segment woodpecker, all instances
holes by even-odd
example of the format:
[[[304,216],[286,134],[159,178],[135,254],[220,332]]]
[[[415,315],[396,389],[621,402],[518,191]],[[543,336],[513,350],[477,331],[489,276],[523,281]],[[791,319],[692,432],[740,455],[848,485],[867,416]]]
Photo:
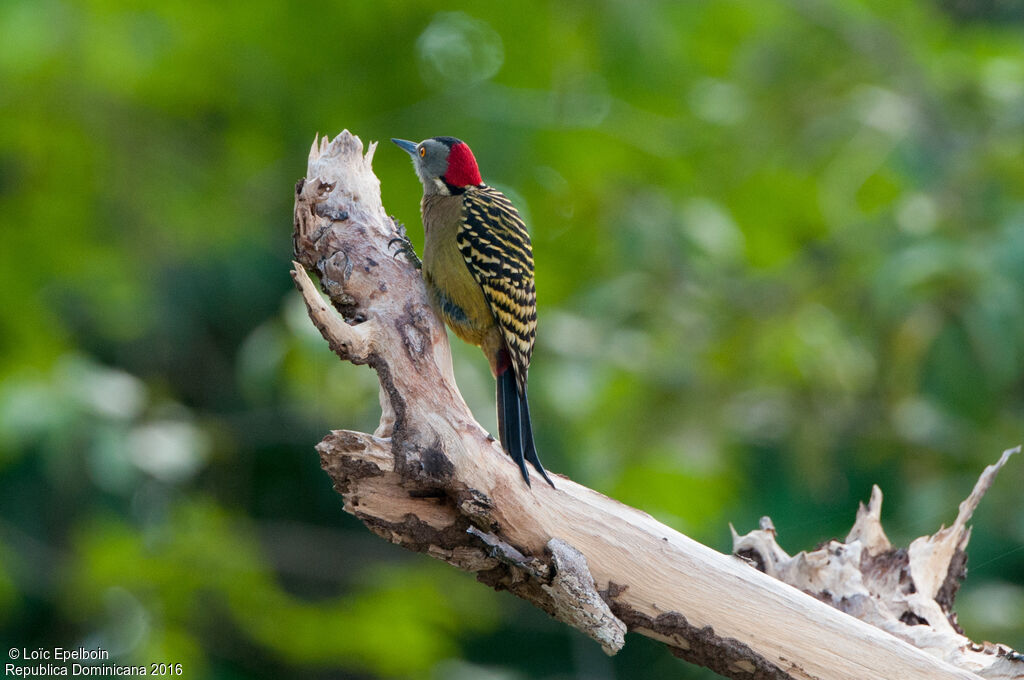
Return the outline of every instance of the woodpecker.
[[[535,446],[527,397],[527,375],[536,333],[536,300],[532,246],[525,224],[508,197],[483,182],[474,156],[467,143],[453,137],[439,136],[418,143],[394,138],[392,142],[409,153],[424,190],[421,207],[425,236],[422,271],[433,308],[460,339],[482,348],[495,380],[499,438],[504,449],[517,464],[526,483],[531,485],[526,460],[554,487],[540,461]]]

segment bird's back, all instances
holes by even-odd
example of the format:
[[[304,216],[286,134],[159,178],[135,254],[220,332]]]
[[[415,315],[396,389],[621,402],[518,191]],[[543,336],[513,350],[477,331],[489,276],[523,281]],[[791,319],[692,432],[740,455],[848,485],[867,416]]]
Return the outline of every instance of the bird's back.
[[[526,379],[536,333],[536,299],[532,247],[528,231],[518,212],[506,196],[496,189],[482,185],[469,188],[462,194],[464,209],[460,227],[456,235],[459,250],[473,277],[482,289],[484,297],[496,321],[517,376],[520,392],[525,393]]]

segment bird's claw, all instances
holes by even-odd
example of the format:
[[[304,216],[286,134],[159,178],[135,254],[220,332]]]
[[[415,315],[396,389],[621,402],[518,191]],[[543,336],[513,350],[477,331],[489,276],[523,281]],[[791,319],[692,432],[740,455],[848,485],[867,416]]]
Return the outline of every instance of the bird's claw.
[[[399,236],[391,239],[388,243],[388,248],[391,249],[392,245],[398,242],[398,246],[392,256],[396,258],[403,253],[413,266],[418,269],[421,269],[422,263],[416,253],[413,245],[407,237],[403,236]]]

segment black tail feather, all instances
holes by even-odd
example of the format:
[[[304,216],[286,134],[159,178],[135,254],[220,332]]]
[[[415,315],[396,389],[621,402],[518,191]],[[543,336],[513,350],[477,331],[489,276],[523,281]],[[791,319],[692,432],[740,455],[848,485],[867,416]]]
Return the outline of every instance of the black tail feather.
[[[522,431],[520,407],[520,403],[514,371],[509,369],[497,376],[497,409],[499,436],[503,447],[517,464],[526,483],[531,486],[529,474],[525,462],[521,435]]]
[[[533,434],[528,402],[526,394],[519,394],[514,370],[506,370],[497,377],[497,407],[499,436],[503,447],[519,467],[522,475],[527,484],[532,485],[526,464],[528,460],[550,486],[555,487],[542,465],[536,450]]]
[[[521,439],[523,443],[524,455],[525,459],[529,461],[551,487],[556,488],[543,467],[536,450],[533,434],[528,402],[526,392],[518,396],[519,401],[521,421]]]

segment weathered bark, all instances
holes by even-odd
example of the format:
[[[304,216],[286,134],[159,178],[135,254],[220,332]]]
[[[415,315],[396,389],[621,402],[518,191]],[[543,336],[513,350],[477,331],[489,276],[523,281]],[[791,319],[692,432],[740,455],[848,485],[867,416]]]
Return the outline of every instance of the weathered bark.
[[[419,273],[390,243],[402,231],[385,213],[371,163],[375,144],[364,157],[362,142],[345,131],[332,141],[313,141],[306,178],[296,186],[294,275],[315,324],[341,359],[374,367],[380,380],[382,420],[374,434],[334,430],[318,446],[323,466],[344,498],[344,507],[377,534],[405,548],[433,556],[475,574],[482,583],[514,593],[595,639],[610,654],[622,647],[626,629],[664,641],[676,655],[733,678],[935,679],[976,677],[750,567],[744,560],[715,552],[630,507],[557,475],[555,490],[542,483],[526,487],[515,465],[474,419],[455,384],[446,332],[429,305]],[[315,270],[339,315],[328,307],[304,269]]]
[[[969,497],[961,505],[953,526],[940,528],[934,535],[916,538],[907,549],[892,547],[881,525],[882,492],[874,485],[868,506],[860,505],[854,525],[844,542],[833,540],[814,551],[790,557],[776,542],[776,533],[769,517],[762,518],[760,528],[740,537],[733,528],[733,553],[751,561],[760,570],[944,660],[985,678],[1002,679],[1024,678],[1024,657],[1004,645],[972,642],[963,634],[952,607],[955,594],[966,573],[966,548],[970,535],[969,520],[999,471],[1020,447],[1005,451],[997,463],[986,468]]]

